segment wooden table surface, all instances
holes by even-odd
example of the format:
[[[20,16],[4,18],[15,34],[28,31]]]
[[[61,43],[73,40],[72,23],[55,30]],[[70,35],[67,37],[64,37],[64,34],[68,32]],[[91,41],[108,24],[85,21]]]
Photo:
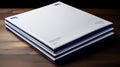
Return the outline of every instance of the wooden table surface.
[[[33,9],[31,8],[23,8],[25,9],[17,8],[1,8],[0,11],[0,67],[120,67],[120,9],[108,9],[86,8],[82,8],[82,10],[86,11],[100,17],[110,21],[113,22],[113,27],[115,28],[114,33],[115,31],[115,35],[109,39],[98,44],[101,45],[87,50],[82,53],[77,54],[77,55],[72,57],[60,64],[56,64],[52,63],[41,54],[42,53],[38,51],[32,47],[27,43],[13,34],[5,28],[4,18],[9,16],[25,12]]]

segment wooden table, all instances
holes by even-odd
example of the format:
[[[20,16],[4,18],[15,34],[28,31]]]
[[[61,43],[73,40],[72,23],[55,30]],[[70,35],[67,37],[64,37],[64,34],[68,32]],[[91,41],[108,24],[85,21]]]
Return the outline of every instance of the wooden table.
[[[113,26],[115,29],[115,35],[111,38],[103,42],[102,42],[98,44],[103,46],[92,47],[94,48],[89,49],[82,53],[77,54],[77,55],[72,57],[68,60],[63,63],[59,64],[56,64],[52,63],[42,55],[41,56],[41,52],[38,51],[32,47],[27,43],[10,32],[11,31],[6,30],[4,20],[5,16],[6,17],[20,13],[31,10],[33,8],[26,8],[22,9],[14,8],[1,8],[0,11],[0,67],[56,67],[60,66],[69,67],[116,67],[116,66],[120,67],[120,10],[118,9],[108,9],[86,8],[82,8],[82,10],[83,10],[98,16],[110,21],[113,22]]]

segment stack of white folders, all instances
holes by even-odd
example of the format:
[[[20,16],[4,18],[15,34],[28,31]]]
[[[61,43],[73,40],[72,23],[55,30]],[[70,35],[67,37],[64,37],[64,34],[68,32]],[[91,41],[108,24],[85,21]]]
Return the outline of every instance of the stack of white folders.
[[[97,17],[93,15],[78,9],[71,6],[65,4],[61,2],[57,2],[47,6],[33,10],[20,14],[12,16],[5,18],[6,28],[7,28],[11,31],[18,36],[23,39],[31,45],[37,49],[45,55],[54,62],[60,61],[73,55],[85,48],[94,44],[99,41],[104,39],[114,34],[113,32],[112,23],[103,19]],[[41,18],[43,19],[40,19]],[[48,20],[50,21],[47,21]],[[56,22],[57,21],[59,22]]]

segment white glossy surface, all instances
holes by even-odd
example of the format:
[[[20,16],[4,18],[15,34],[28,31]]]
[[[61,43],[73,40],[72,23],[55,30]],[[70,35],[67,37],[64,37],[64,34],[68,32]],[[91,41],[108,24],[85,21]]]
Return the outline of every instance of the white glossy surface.
[[[61,2],[57,2],[52,4],[51,4],[47,6],[33,10],[20,14],[8,17],[6,19],[20,28],[33,36],[43,42],[47,45],[53,49],[55,49],[69,42],[87,34],[98,29],[106,26],[112,24],[112,23],[102,19],[90,14],[83,11],[70,6],[65,4]],[[56,5],[57,4],[59,5]]]

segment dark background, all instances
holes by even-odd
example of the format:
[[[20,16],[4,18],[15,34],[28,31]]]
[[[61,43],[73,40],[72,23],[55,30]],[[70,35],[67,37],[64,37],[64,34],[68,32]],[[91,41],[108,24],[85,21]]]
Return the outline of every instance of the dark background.
[[[119,0],[0,0],[0,8],[36,8],[44,6],[49,4],[52,3],[59,1],[61,1],[68,4],[78,8],[108,8],[119,9],[120,7],[120,2],[117,1]]]

